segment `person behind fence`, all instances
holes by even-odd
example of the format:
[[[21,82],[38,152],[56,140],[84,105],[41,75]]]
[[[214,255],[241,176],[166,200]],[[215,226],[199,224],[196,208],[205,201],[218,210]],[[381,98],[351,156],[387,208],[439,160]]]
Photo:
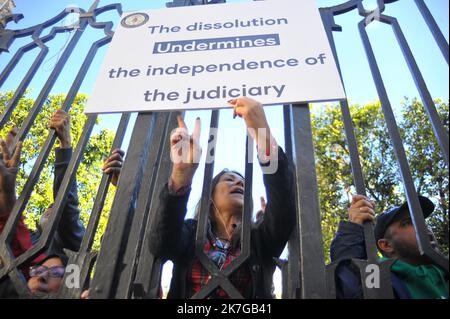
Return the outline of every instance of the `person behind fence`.
[[[84,232],[84,227],[80,219],[80,211],[78,207],[78,198],[75,180],[70,188],[66,204],[63,210],[59,224],[48,249],[31,263],[31,269],[25,268],[23,272],[28,282],[28,286],[32,294],[45,294],[58,291],[68,258],[65,254],[64,249],[75,251],[79,249]],[[60,147],[55,149],[55,167],[53,189],[53,196],[56,197],[72,155],[70,127],[70,116],[62,110],[57,110],[52,116],[49,122],[49,128],[55,131]],[[29,249],[32,245],[37,243],[43,231],[50,226],[47,221],[53,213],[53,203],[42,215],[36,232],[32,232],[25,226],[23,217],[21,217],[12,245],[14,254],[16,257]],[[7,207],[8,212],[5,216],[5,223],[16,200],[15,189],[15,180],[17,175],[22,143],[18,143],[15,154],[11,157],[8,150],[17,131],[12,130],[8,136],[7,142],[2,141],[2,152],[4,159],[4,166],[9,168],[9,180],[6,187],[8,200],[3,207]],[[10,283],[3,285],[4,291],[3,295],[10,297],[14,296],[15,292]],[[7,161],[14,160],[12,164]],[[4,172],[1,176],[6,176]]]
[[[80,213],[78,196],[77,191],[76,179],[74,179],[67,197],[67,201],[64,207],[58,226],[51,243],[47,250],[48,256],[43,262],[30,269],[30,279],[27,284],[32,293],[56,293],[59,289],[68,259],[63,249],[67,249],[75,252],[79,250],[85,230],[84,226],[80,219]],[[49,128],[54,130],[59,142],[59,147],[55,149],[54,179],[53,188],[53,197],[56,198],[68,166],[72,156],[72,141],[70,129],[70,117],[68,113],[62,110],[57,110],[52,116],[49,122]],[[36,231],[32,235],[34,243],[37,243],[42,233],[46,227],[51,227],[48,222],[54,210],[53,203],[42,215]]]
[[[16,201],[16,193],[15,189],[18,170],[23,143],[20,140],[17,144],[13,154],[10,151],[14,138],[17,134],[17,130],[14,128],[9,131],[5,140],[0,140],[0,147],[1,151],[0,162],[0,234],[2,233],[5,226]],[[21,255],[33,245],[30,231],[25,224],[23,216],[18,221],[10,246],[11,250],[14,257]],[[19,297],[9,277],[6,276],[0,279],[0,298],[15,298]],[[31,261],[29,265],[35,265],[41,262],[46,258],[46,254],[41,254]],[[27,266],[21,270],[26,279],[29,279],[29,270]],[[0,257],[0,267],[3,263]]]
[[[33,294],[38,294],[57,293],[59,289],[67,266],[68,258],[62,249],[68,249],[74,251],[78,251],[85,231],[84,226],[79,218],[80,214],[78,207],[78,199],[75,179],[70,189],[67,202],[59,225],[52,244],[48,250],[49,254],[42,262],[30,269],[30,279],[27,284]],[[53,187],[55,199],[70,160],[72,154],[70,128],[70,118],[68,114],[63,111],[59,110],[53,115],[49,126],[56,131],[61,147],[56,149],[55,172],[55,179]],[[104,173],[112,175],[111,183],[116,187],[118,179],[118,173],[122,165],[124,152],[116,148],[105,161],[102,169]],[[42,216],[38,229],[39,233],[45,225],[53,211],[52,205]],[[39,234],[37,234],[35,239],[39,239]]]
[[[363,298],[359,273],[351,264],[350,259],[367,259],[362,225],[366,221],[376,220],[374,229],[376,244],[384,259],[390,258],[394,260],[391,269],[391,278],[394,297],[402,299],[448,299],[448,273],[446,273],[420,253],[407,202],[397,207],[393,207],[381,214],[375,219],[375,202],[362,195],[354,195],[349,210],[349,221],[342,221],[332,242],[330,252],[332,261],[339,262],[336,272],[336,288],[337,298]],[[434,205],[427,197],[419,196],[419,200],[425,219],[434,212]],[[432,248],[438,250],[437,242],[432,231],[428,229],[428,234]]]
[[[273,172],[264,174],[263,179],[267,194],[267,202],[263,220],[258,225],[252,224],[251,234],[250,259],[228,278],[244,298],[272,298],[272,278],[276,265],[274,258],[279,257],[287,243],[295,221],[295,214],[292,172],[288,159],[271,134],[262,105],[258,102],[246,97],[242,97],[228,102],[234,107],[234,117],[238,116],[244,119],[251,136],[255,139],[260,163],[264,172],[264,163],[277,163],[277,169]],[[192,181],[197,168],[201,153],[199,144],[201,119],[197,118],[192,135],[190,136],[183,120],[179,115],[177,128],[170,136],[171,157],[174,163],[169,180],[164,186],[159,196],[160,204],[158,211],[150,226],[150,251],[155,257],[173,261],[174,267],[168,298],[189,298],[196,294],[211,280],[211,276],[201,263],[195,253],[195,242],[198,220],[185,218]],[[203,245],[203,250],[210,260],[220,269],[225,269],[241,254],[241,226],[243,210],[245,181],[243,176],[237,172],[224,169],[212,179],[211,198],[208,207],[207,241]],[[208,297],[215,298],[228,298],[227,293],[222,288],[218,288]],[[182,160],[173,160],[181,155]],[[265,136],[260,132],[268,132]]]

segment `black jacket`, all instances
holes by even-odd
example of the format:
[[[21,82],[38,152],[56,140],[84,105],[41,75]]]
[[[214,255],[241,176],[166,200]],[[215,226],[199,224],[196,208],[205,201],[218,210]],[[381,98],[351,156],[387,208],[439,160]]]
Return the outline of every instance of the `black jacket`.
[[[339,299],[358,299],[363,298],[363,294],[359,272],[351,263],[351,259],[367,259],[364,236],[364,230],[362,226],[353,222],[342,221],[339,225],[336,235],[331,244],[330,253],[331,261],[339,263],[336,269],[335,275],[336,283],[336,297]],[[410,299],[411,295],[406,285],[395,273],[391,272],[391,279],[394,296],[400,299]]]
[[[85,230],[84,226],[80,219],[80,212],[77,191],[76,178],[71,185],[66,204],[62,213],[59,224],[55,233],[51,244],[47,251],[47,255],[56,254],[60,255],[64,254],[63,249],[68,249],[74,251],[78,251],[80,247]],[[56,198],[72,155],[72,148],[67,149],[55,148],[55,165],[53,189],[53,197]],[[32,236],[33,244],[38,241],[41,234],[43,225],[39,224],[37,230]]]
[[[279,257],[283,250],[289,238],[295,222],[295,212],[293,182],[293,173],[283,150],[279,147],[278,154],[278,168],[275,174],[265,174],[263,178],[267,196],[267,203],[263,221],[257,226],[252,227],[251,234],[251,251],[250,256],[244,266],[249,268],[252,279],[252,292],[246,298],[273,298],[272,291],[272,277],[276,266],[274,258]],[[183,195],[176,196],[169,193],[167,183],[160,194],[160,207],[151,225],[150,250],[155,257],[173,261],[174,266],[172,279],[168,298],[190,298],[186,294],[186,286],[190,279],[193,263],[195,259],[195,241],[197,225],[197,221],[192,219],[185,220],[186,207],[189,196],[189,192]]]

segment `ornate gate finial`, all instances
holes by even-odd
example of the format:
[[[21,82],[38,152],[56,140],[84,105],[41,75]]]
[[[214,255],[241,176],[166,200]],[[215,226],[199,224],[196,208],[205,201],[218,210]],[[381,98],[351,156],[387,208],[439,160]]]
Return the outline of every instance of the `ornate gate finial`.
[[[3,1],[0,5],[0,30],[4,29],[6,26],[8,22],[13,21],[17,23],[19,20],[23,18],[23,15],[19,14],[13,14],[12,10],[15,8],[15,4],[13,0],[3,0]]]
[[[80,14],[80,18],[89,18],[94,17],[94,12],[97,7],[98,7],[100,0],[95,0],[93,4],[90,7],[88,12]]]

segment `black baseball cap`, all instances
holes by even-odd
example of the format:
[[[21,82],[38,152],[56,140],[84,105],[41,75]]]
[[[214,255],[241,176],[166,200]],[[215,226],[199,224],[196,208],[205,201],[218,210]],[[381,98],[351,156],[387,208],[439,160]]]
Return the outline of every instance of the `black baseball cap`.
[[[375,223],[374,231],[375,235],[375,239],[378,247],[378,240],[383,238],[386,230],[393,221],[399,214],[403,210],[409,208],[407,202],[405,202],[400,206],[391,208],[388,210],[377,216]],[[419,195],[418,197],[422,209],[423,215],[425,219],[433,213],[435,206],[430,199]]]

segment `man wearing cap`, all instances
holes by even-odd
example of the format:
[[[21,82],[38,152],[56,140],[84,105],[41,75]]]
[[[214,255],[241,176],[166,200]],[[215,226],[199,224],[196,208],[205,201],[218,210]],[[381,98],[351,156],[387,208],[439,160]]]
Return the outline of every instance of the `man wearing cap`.
[[[415,229],[412,223],[407,203],[392,208],[381,214],[375,219],[375,202],[362,195],[354,195],[349,210],[349,221],[341,221],[335,237],[332,242],[330,253],[332,262],[339,262],[336,272],[336,288],[337,298],[362,298],[361,284],[358,270],[351,265],[350,259],[367,259],[365,248],[363,225],[365,221],[376,221],[374,230],[377,246],[384,259],[390,258],[394,260],[391,269],[391,277],[394,294],[396,298],[407,299],[448,299],[448,274],[421,255],[418,247]],[[434,212],[434,205],[427,197],[419,196],[419,200],[425,219]],[[431,245],[434,249],[438,249],[435,237],[432,232],[428,230]]]

